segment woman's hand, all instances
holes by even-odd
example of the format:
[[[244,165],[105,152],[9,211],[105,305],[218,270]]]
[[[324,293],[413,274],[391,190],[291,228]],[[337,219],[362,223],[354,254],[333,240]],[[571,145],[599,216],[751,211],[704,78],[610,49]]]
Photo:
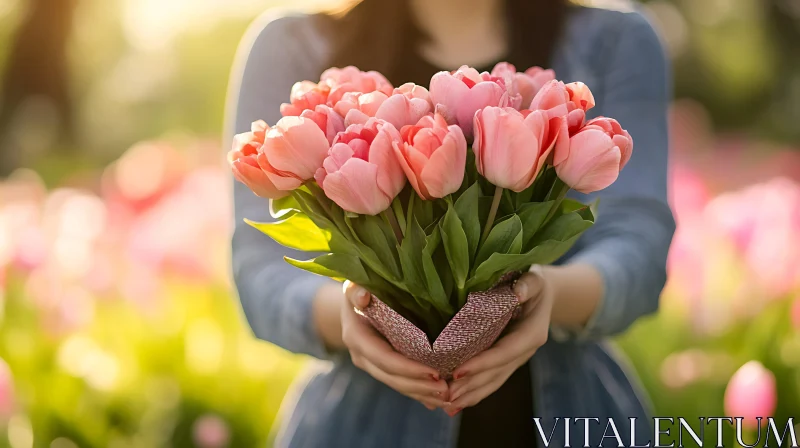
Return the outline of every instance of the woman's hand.
[[[443,407],[448,393],[448,385],[444,380],[440,379],[436,370],[417,362],[410,360],[396,352],[386,340],[362,317],[355,312],[354,308],[363,309],[369,305],[372,296],[365,289],[348,281],[344,283],[345,303],[341,311],[342,337],[345,346],[349,349],[352,361],[355,365],[398,392],[420,402],[432,411],[437,407]]]
[[[451,417],[465,408],[475,405],[498,389],[522,365],[530,359],[533,355],[547,340],[554,294],[551,286],[540,273],[528,272],[518,279],[513,290],[522,304],[521,314],[511,322],[505,335],[490,348],[459,366],[453,373],[454,378],[449,387],[450,402],[445,406],[445,410]]]

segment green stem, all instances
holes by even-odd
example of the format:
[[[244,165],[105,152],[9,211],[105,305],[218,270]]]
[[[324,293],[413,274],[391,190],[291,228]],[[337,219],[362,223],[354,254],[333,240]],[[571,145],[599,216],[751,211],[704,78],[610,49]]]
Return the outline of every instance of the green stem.
[[[480,240],[479,247],[483,245],[489,234],[493,226],[497,213],[504,189],[498,186],[496,188],[491,206],[484,230]]]
[[[394,212],[391,207],[385,210],[384,214],[393,230],[397,239],[397,243],[401,244],[403,240],[403,232],[399,224]]]
[[[556,178],[553,186],[547,197],[547,201],[551,200],[555,201],[544,221],[542,227],[548,223],[559,209],[562,202],[571,188],[559,178]]]
[[[398,222],[398,223],[403,235],[405,235],[406,224],[406,220],[401,201],[399,196],[393,200],[391,205]]]
[[[412,222],[414,221],[414,208],[415,202],[417,195],[415,191],[411,191],[409,199],[408,208],[406,215],[406,235],[411,231]]]

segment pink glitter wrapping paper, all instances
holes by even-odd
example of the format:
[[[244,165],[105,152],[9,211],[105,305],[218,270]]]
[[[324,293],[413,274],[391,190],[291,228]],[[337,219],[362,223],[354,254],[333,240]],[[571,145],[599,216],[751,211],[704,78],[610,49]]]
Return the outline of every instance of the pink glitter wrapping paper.
[[[490,347],[495,342],[519,308],[519,302],[512,290],[516,275],[508,275],[496,286],[488,291],[469,293],[466,303],[447,325],[432,345],[424,332],[374,296],[369,306],[358,313],[364,316],[387,339],[396,351],[411,359],[437,369],[443,379],[450,379],[454,369],[474,356]]]

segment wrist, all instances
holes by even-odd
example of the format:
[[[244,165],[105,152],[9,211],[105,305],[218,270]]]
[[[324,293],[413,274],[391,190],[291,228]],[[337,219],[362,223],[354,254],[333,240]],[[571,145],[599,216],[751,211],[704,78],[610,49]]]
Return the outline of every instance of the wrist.
[[[326,283],[318,289],[312,304],[312,314],[314,325],[327,350],[332,352],[340,349],[344,347],[342,340],[341,314],[342,304],[344,303],[342,290],[340,284],[336,283]]]

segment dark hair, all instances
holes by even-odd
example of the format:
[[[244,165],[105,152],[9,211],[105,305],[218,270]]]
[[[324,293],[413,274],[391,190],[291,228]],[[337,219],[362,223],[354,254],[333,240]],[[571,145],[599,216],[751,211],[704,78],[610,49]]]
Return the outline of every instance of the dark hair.
[[[395,85],[410,81],[425,85],[433,73],[426,73],[436,69],[420,57],[417,50],[426,37],[414,22],[408,0],[363,0],[343,15],[332,20],[330,29],[333,42],[332,56],[326,67],[341,67],[353,65],[363,70],[379,70]],[[505,59],[516,66],[519,71],[536,65],[549,68],[556,41],[560,36],[567,12],[567,0],[505,0],[509,45]]]

